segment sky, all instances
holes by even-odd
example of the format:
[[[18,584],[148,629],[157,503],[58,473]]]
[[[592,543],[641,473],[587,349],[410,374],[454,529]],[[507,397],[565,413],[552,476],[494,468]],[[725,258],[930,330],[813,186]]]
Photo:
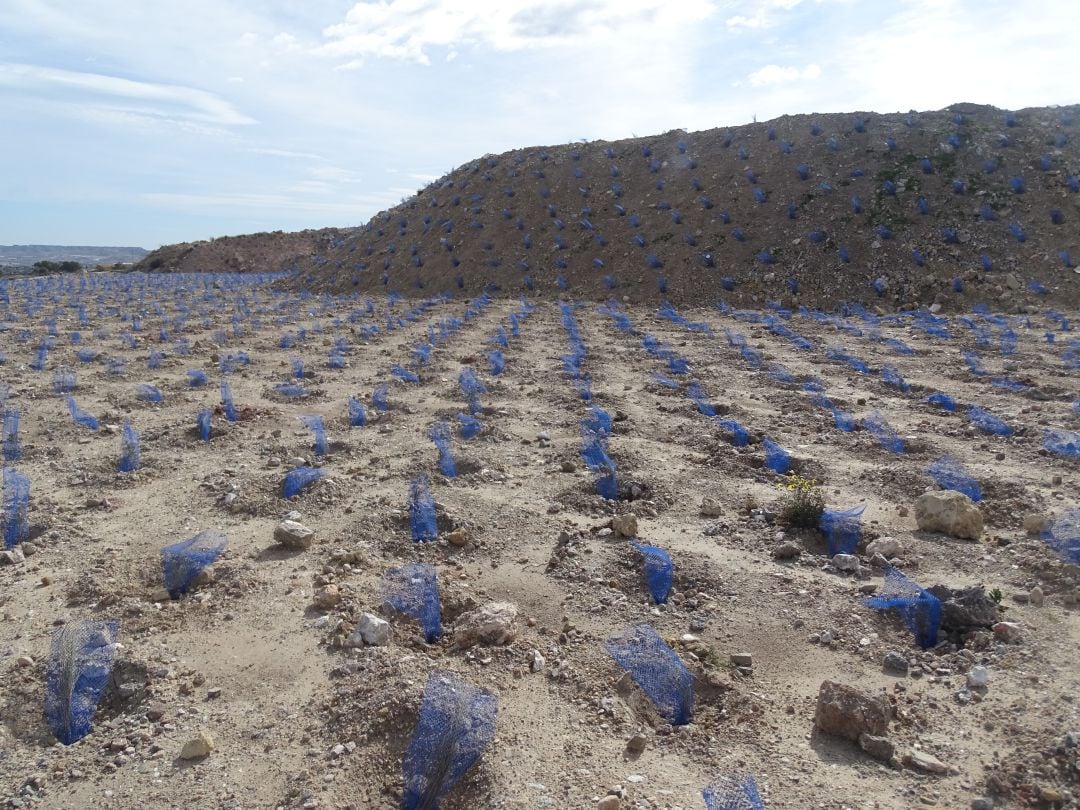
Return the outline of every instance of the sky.
[[[0,244],[156,245],[263,231],[359,225],[456,167],[480,156],[523,147],[724,127],[796,113],[931,110],[959,102],[985,103],[1008,109],[1080,102],[1073,39],[1080,26],[1078,0],[426,0],[145,0],[0,0]]]

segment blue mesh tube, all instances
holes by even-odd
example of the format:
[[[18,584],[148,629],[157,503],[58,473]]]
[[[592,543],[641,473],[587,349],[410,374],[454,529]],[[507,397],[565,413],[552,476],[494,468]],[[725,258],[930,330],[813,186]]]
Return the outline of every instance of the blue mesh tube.
[[[779,362],[771,362],[768,368],[768,376],[775,381],[786,384],[796,383],[796,379],[792,372]]]
[[[348,398],[348,410],[350,427],[362,427],[366,425],[366,413],[363,404],[354,398]]]
[[[930,404],[941,408],[949,412],[955,412],[957,404],[954,398],[941,392],[937,392],[928,396],[926,401]]]
[[[597,492],[604,498],[610,500],[618,500],[618,489],[615,464],[605,450],[606,434],[588,429],[587,420],[583,424],[583,442],[581,450],[581,455],[587,468],[600,476],[596,481]]]
[[[1013,429],[1000,419],[977,406],[970,406],[967,411],[967,415],[974,425],[984,432],[989,434],[1001,436],[1008,436],[1012,435]]]
[[[140,465],[140,445],[138,435],[130,423],[126,422],[122,428],[121,437],[121,448],[118,466],[119,472],[126,473],[137,471]]]
[[[497,716],[497,699],[451,673],[437,670],[430,673],[425,689],[418,722],[403,761],[404,787],[401,803],[402,810],[438,810],[446,794],[481,755],[494,736]]]
[[[200,437],[204,442],[208,442],[210,438],[211,426],[211,411],[207,408],[200,410],[197,416],[197,427]]]
[[[120,627],[118,620],[100,621],[80,619],[61,626],[53,631],[46,671],[45,708],[46,721],[54,736],[65,745],[73,744],[90,733],[94,714],[103,692],[109,684]]]
[[[10,549],[27,539],[29,532],[28,514],[29,508],[30,478],[12,468],[4,468],[3,473],[3,514],[0,518],[3,526],[4,548]]]
[[[413,541],[422,542],[436,539],[438,535],[435,503],[430,491],[428,479],[425,475],[420,475],[411,480],[408,507],[411,534]]]
[[[700,413],[711,418],[716,416],[716,407],[709,400],[706,393],[700,383],[695,380],[690,382],[687,386],[686,393]]]
[[[960,492],[968,496],[974,502],[982,501],[982,493],[980,485],[967,471],[959,461],[948,454],[942,456],[928,466],[927,473],[943,488]]]
[[[188,383],[190,387],[200,387],[206,384],[208,380],[206,373],[201,370],[189,370],[186,372],[188,379]]]
[[[1066,512],[1054,520],[1043,532],[1041,537],[1052,549],[1073,565],[1080,565],[1080,509],[1073,509]]]
[[[77,378],[76,374],[72,369],[65,367],[61,367],[54,372],[53,379],[53,388],[56,393],[63,394],[69,393],[75,390],[77,386]]]
[[[465,366],[459,374],[459,384],[465,397],[470,413],[474,415],[480,412],[482,408],[479,395],[482,393],[488,393],[486,387],[480,382],[471,368]]]
[[[235,423],[238,419],[238,415],[233,401],[233,397],[230,384],[226,380],[222,380],[220,386],[221,402],[227,420]]]
[[[501,375],[505,369],[506,363],[505,357],[501,351],[497,350],[492,350],[487,353],[487,357],[490,365],[490,373],[494,376]]]
[[[303,361],[297,357],[292,357],[290,360],[293,376],[297,379],[303,379],[305,375],[305,370]]]
[[[664,550],[654,546],[632,543],[633,547],[643,555],[643,571],[650,594],[656,604],[665,603],[673,581],[674,566],[670,557]]]
[[[880,374],[883,381],[890,386],[905,392],[910,391],[910,385],[902,376],[897,368],[891,365],[886,365],[882,367]]]
[[[378,412],[387,412],[389,409],[389,402],[388,397],[389,387],[389,383],[383,383],[376,387],[372,395],[372,403]]]
[[[1051,453],[1065,457],[1080,460],[1080,433],[1062,429],[1046,428],[1043,434],[1043,447]]]
[[[782,447],[771,439],[766,437],[761,440],[765,451],[765,465],[778,474],[784,474],[790,469],[791,461],[789,453]]]
[[[195,578],[223,552],[227,544],[227,538],[223,532],[211,529],[202,532],[191,538],[166,546],[161,550],[164,587],[174,599],[185,593]]]
[[[659,372],[653,372],[651,376],[652,381],[664,387],[672,389],[676,389],[680,387],[680,383],[677,381]]]
[[[977,376],[985,376],[989,373],[982,363],[981,359],[977,353],[973,351],[965,351],[961,353],[964,360],[971,372]]]
[[[0,443],[2,443],[2,454],[5,462],[13,462],[22,458],[22,450],[18,435],[20,415],[18,410],[7,409],[3,412],[2,423],[2,428],[0,428]]]
[[[693,677],[676,653],[667,645],[649,624],[641,624],[603,639],[603,646],[621,668],[628,672],[663,717],[674,725],[685,725],[692,720],[694,698]]]
[[[720,777],[703,790],[703,796],[707,810],[764,810],[765,806],[759,792],[753,776],[748,774],[741,781],[730,777]]]
[[[508,337],[505,328],[500,325],[493,336],[489,340],[498,346],[505,348],[509,346]]]
[[[834,407],[830,410],[834,418],[834,423],[837,428],[843,432],[851,432],[855,430],[856,424],[856,419],[853,415],[838,408]]]
[[[826,538],[829,557],[839,554],[853,554],[858,546],[860,534],[860,520],[865,508],[865,504],[861,504],[846,510],[825,510],[820,517],[819,526]]]
[[[717,425],[722,429],[731,434],[731,441],[734,446],[739,447],[746,446],[749,441],[749,431],[737,421],[732,419],[717,420]]]
[[[297,383],[286,382],[275,385],[273,390],[280,395],[291,398],[303,398],[307,393],[303,386]]]
[[[442,636],[441,609],[436,570],[433,566],[423,563],[412,563],[387,571],[383,578],[381,590],[383,602],[396,611],[416,619],[420,624],[428,643],[433,643]]]
[[[612,418],[603,408],[593,405],[586,408],[587,415],[582,421],[582,429],[588,433],[594,433],[604,436],[610,436],[612,429]]]
[[[149,403],[156,404],[162,403],[164,399],[162,392],[158,388],[146,383],[137,384],[137,392],[140,398]]]
[[[390,373],[394,378],[407,383],[417,383],[420,381],[418,375],[411,371],[402,367],[402,366],[396,364],[391,367]]]
[[[459,413],[455,416],[459,424],[458,432],[460,437],[467,440],[473,438],[479,434],[483,427],[482,423],[477,419],[469,414]]]
[[[453,457],[451,445],[451,433],[449,424],[445,422],[437,422],[430,428],[429,435],[436,446],[438,451],[438,464],[440,472],[447,477],[456,477],[456,465]]]
[[[879,610],[895,610],[915,637],[916,643],[924,650],[936,645],[941,619],[942,608],[939,600],[893,567],[887,566],[883,588],[865,602],[866,606]]]
[[[863,419],[862,424],[875,438],[881,445],[891,452],[899,454],[904,452],[904,444],[902,439],[879,411],[875,411]]]
[[[72,396],[68,395],[65,400],[72,418],[75,423],[94,431],[98,430],[100,426],[99,420],[79,407]]]
[[[326,475],[322,469],[301,466],[289,471],[283,478],[283,498],[289,499],[300,494],[305,489]]]
[[[326,455],[328,451],[328,443],[323,419],[321,415],[306,414],[298,416],[299,421],[312,431],[314,436],[314,443],[313,447],[315,455],[319,457]]]

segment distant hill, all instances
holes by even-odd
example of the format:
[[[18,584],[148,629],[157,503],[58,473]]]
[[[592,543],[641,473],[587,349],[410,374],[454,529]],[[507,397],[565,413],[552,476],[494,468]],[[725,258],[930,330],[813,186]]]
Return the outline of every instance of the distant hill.
[[[219,237],[214,239],[163,246],[144,256],[134,269],[139,271],[202,272],[276,272],[289,269],[343,243],[345,238],[354,234],[351,229],[328,228],[295,232],[275,231],[248,235]]]
[[[75,261],[85,266],[110,265],[117,263],[136,263],[148,254],[148,250],[138,247],[97,246],[27,245],[0,245],[0,266],[16,266],[29,267],[40,261],[62,262],[67,261]]]

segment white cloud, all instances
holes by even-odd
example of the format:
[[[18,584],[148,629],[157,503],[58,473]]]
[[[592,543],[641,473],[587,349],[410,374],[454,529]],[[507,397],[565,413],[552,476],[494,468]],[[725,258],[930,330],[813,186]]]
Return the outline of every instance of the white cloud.
[[[237,111],[230,103],[215,94],[189,87],[138,81],[96,73],[80,72],[16,63],[0,63],[0,85],[37,96],[46,95],[53,101],[74,103],[93,107],[95,102],[104,109],[158,117],[185,119],[220,126],[252,124],[255,120]]]
[[[770,27],[778,22],[777,11],[790,11],[801,4],[804,0],[753,0],[753,2],[743,3],[746,13],[736,14],[726,19],[725,23],[728,28],[736,29],[740,28],[757,29]]]
[[[333,57],[354,57],[353,66],[357,58],[376,57],[430,64],[429,50],[438,47],[454,48],[465,45],[482,45],[501,51],[509,51],[565,45],[600,36],[612,36],[631,26],[676,20],[701,21],[715,10],[710,0],[685,0],[675,5],[661,0],[372,0],[356,3],[342,22],[323,29],[325,42],[317,51]]]
[[[802,80],[813,80],[819,78],[821,74],[821,68],[815,64],[811,64],[801,69],[791,66],[785,67],[774,64],[770,64],[748,75],[749,83],[755,87],[767,86]]]

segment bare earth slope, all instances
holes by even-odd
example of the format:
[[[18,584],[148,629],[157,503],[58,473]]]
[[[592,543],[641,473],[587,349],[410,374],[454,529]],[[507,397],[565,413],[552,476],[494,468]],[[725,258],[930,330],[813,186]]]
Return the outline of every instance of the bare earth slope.
[[[457,168],[402,204],[379,215],[338,246],[300,263],[309,283],[341,291],[382,287],[440,290],[459,284],[470,294],[493,282],[506,291],[558,292],[555,282],[562,276],[574,296],[602,297],[612,284],[632,300],[711,301],[727,277],[731,302],[750,305],[780,298],[786,303],[830,307],[845,299],[888,308],[938,304],[960,309],[981,301],[1006,309],[1046,302],[1028,284],[1059,306],[1080,301],[1073,264],[1080,262],[1080,116],[1076,107],[1031,109],[1010,113],[987,106],[957,104],[943,111],[901,114],[856,113],[788,116],[769,122],[690,133],[678,131],[641,139],[528,148],[484,157]]]
[[[298,263],[307,261],[323,252],[333,249],[349,231],[345,229],[329,228],[286,233],[280,231],[237,236],[229,236],[203,241],[162,246],[145,256],[133,269],[140,271],[199,272],[275,272],[289,269]]]

